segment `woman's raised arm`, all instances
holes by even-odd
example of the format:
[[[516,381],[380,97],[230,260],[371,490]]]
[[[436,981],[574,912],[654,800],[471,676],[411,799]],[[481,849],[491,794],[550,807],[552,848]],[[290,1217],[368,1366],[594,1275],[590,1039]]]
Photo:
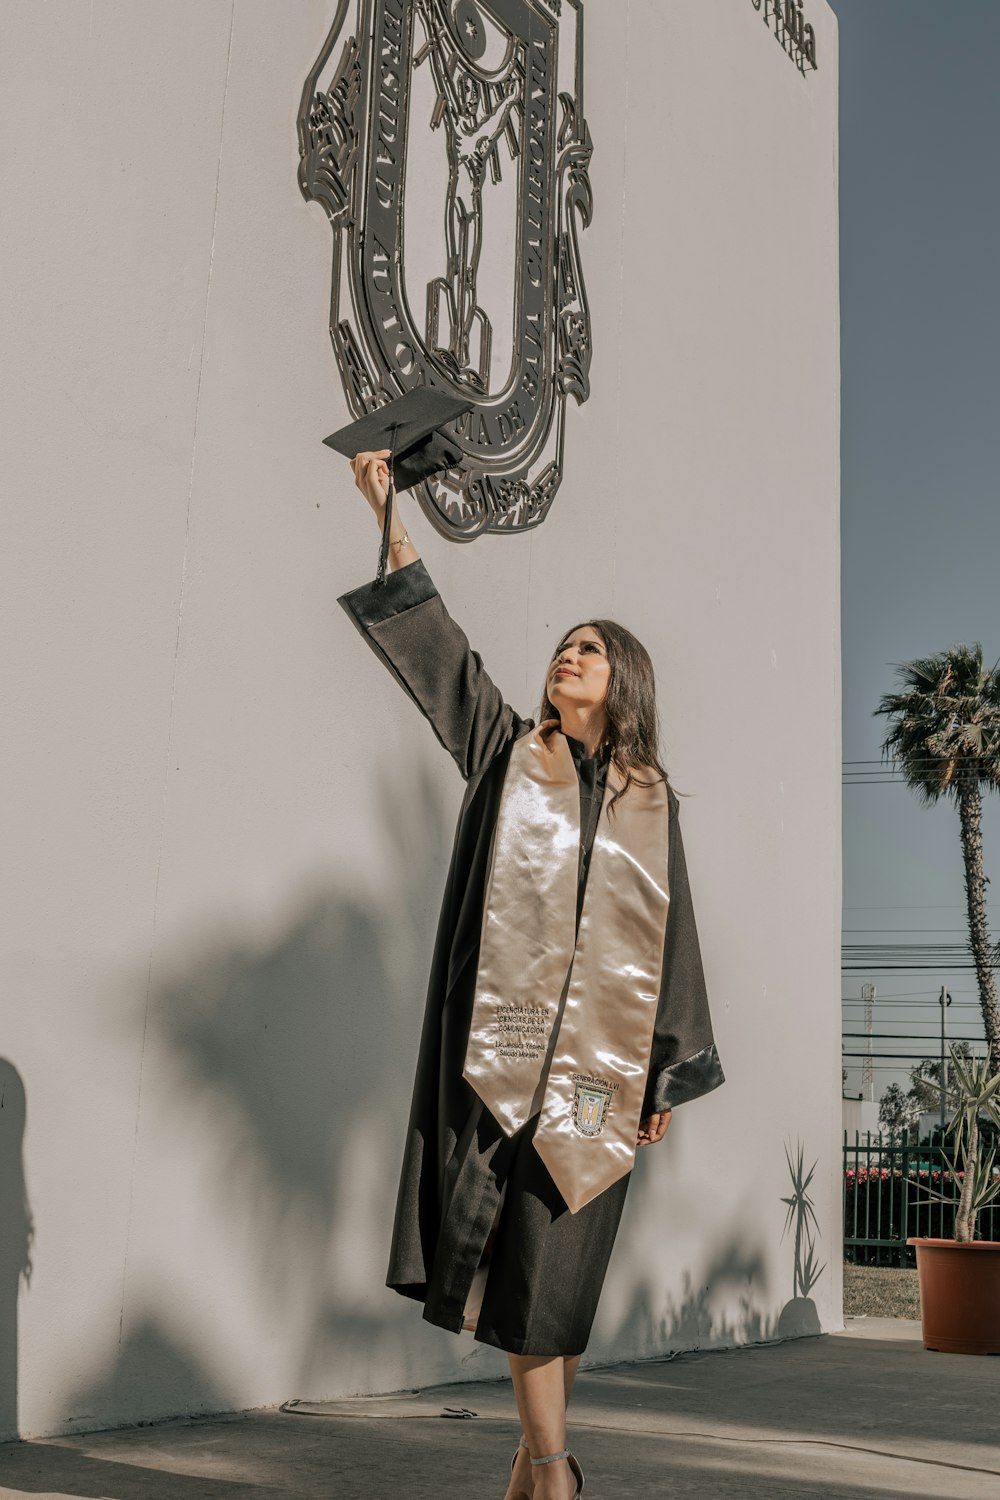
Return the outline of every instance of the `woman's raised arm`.
[[[342,596],[339,601],[371,648],[385,664],[421,710],[467,780],[479,775],[520,728],[522,721],[504,699],[456,622],[452,619],[407,534],[398,508],[394,503],[390,534],[389,559],[390,571],[383,586],[367,584]],[[381,531],[388,489],[387,450],[359,454],[351,461],[356,483],[370,505]]]

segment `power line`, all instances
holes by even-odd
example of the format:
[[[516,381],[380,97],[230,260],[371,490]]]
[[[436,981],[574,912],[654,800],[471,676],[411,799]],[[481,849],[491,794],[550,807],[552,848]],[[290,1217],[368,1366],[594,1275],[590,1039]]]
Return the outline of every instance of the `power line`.
[[[842,758],[842,768],[848,768],[848,774],[863,774],[872,768],[888,774],[901,773],[907,769],[942,768],[950,759],[962,768],[982,762],[987,769],[987,776],[997,761],[997,751],[987,751],[974,754],[965,754],[952,758],[945,755],[937,756],[931,754],[912,757],[908,756],[890,755],[881,758],[859,759]]]
[[[878,1005],[896,1003],[904,1004],[903,997],[878,997],[874,1003]],[[918,1001],[916,1005],[906,1004],[907,1009],[917,1009],[921,1005],[938,1007],[940,1002],[935,999],[931,1000]],[[979,1008],[981,1003],[977,1000],[968,1001],[953,1001],[953,1005],[958,1007]],[[842,997],[842,1004],[863,1004],[865,1003],[860,997]],[[957,993],[949,989],[950,994]]]
[[[863,1040],[870,1036],[877,1039],[906,1040],[914,1040],[939,1042],[939,1035],[915,1033],[842,1032],[842,1038]],[[984,1036],[968,1037],[948,1036],[948,1041],[954,1041],[981,1042],[985,1040]]]
[[[928,996],[936,1005],[938,1001],[938,991],[925,990],[918,992],[892,992],[886,995],[878,995],[875,1002],[880,1004],[884,1000],[892,1000],[908,998],[927,999]],[[949,987],[949,993],[953,995],[957,994],[978,995],[978,990],[966,989],[953,989]],[[841,998],[861,1001],[862,997],[856,996]]]
[[[935,973],[946,974],[962,972],[975,973],[975,966],[971,963],[965,964],[921,963],[902,961],[901,962],[877,964],[859,962],[852,965],[842,965],[842,972],[846,974],[858,974],[875,973],[881,975],[895,973],[914,975],[925,973]]]
[[[842,786],[883,785],[900,785],[915,790],[902,774],[891,771],[880,772],[876,771],[849,773],[842,775]],[[940,790],[939,796],[946,796],[950,788],[945,787]]]
[[[892,1052],[880,1051],[871,1055],[876,1059],[901,1059],[909,1062],[914,1058],[923,1058],[923,1053],[910,1051],[906,1052]],[[869,1054],[862,1052],[854,1052],[842,1051],[842,1059],[857,1058],[867,1060]]]
[[[890,935],[868,942],[852,941],[841,941],[842,954],[854,957],[869,952],[877,954],[885,953],[922,956],[926,954],[953,954],[963,958],[975,956],[972,944],[967,942],[954,942],[943,940],[936,940],[923,943],[895,937]],[[995,941],[988,941],[988,952],[995,955],[999,946]],[[874,928],[867,931],[874,932]]]
[[[909,1074],[911,1070],[902,1063],[880,1063],[876,1060],[873,1064],[874,1071],[891,1071],[895,1073]],[[860,1073],[860,1064],[851,1062],[845,1064],[848,1072],[855,1071]],[[933,1087],[935,1086],[932,1082],[929,1086]]]
[[[882,911],[892,910],[966,910],[966,906],[960,903],[944,904],[929,904],[909,903],[890,905],[881,905],[869,903],[865,905],[844,905],[841,910],[861,910],[865,911],[876,910]]]

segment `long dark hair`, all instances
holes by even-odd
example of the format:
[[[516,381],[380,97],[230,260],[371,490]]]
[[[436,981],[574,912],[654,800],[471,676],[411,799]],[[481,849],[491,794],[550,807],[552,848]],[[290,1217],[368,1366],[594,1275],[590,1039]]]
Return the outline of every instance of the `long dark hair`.
[[[668,789],[672,791],[667,773],[659,759],[659,727],[655,696],[655,680],[652,662],[646,648],[628,629],[609,619],[593,619],[579,624],[560,636],[553,660],[576,629],[589,628],[599,633],[605,646],[610,668],[610,678],[604,706],[608,721],[604,744],[625,785],[609,801],[609,813],[632,784],[651,785],[634,774],[639,767],[652,767]],[[559,712],[550,701],[547,690],[548,678],[546,674],[538,720],[560,718]]]

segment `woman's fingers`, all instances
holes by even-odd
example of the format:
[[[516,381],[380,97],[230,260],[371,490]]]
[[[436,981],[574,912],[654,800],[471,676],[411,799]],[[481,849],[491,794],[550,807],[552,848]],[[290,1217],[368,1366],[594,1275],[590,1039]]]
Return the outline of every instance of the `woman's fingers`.
[[[672,1111],[668,1110],[650,1116],[640,1122],[637,1138],[637,1145],[654,1144],[663,1138],[672,1117]]]
[[[373,507],[379,509],[384,505],[388,491],[389,469],[385,461],[390,455],[391,450],[382,450],[366,451],[356,454],[350,461],[356,485]]]
[[[391,450],[380,450],[364,451],[357,454],[350,460],[352,467],[357,474],[359,466],[363,469],[373,458],[382,460],[386,459],[390,456]]]
[[[356,454],[349,462],[357,482],[370,466],[373,460],[382,462],[382,467],[387,467],[383,461],[389,457],[391,450],[366,451]]]

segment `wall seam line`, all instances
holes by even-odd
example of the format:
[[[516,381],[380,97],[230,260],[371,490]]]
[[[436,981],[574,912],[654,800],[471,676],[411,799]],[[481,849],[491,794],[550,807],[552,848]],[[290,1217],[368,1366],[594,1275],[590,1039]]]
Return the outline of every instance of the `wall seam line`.
[[[217,232],[225,119],[231,70],[236,0],[231,0],[231,7],[220,123],[219,151],[214,194],[212,225],[198,373],[195,395],[191,459],[185,515],[184,544],[181,562],[174,653],[171,677],[166,752],[152,899],[152,911],[137,1089],[122,1274],[118,1342],[120,1348],[124,1333],[128,1258],[130,1247],[141,1111],[141,1101],[155,949],[160,876],[165,835],[166,812],[173,750],[174,715],[181,641],[181,629],[187,573],[198,432]]]

